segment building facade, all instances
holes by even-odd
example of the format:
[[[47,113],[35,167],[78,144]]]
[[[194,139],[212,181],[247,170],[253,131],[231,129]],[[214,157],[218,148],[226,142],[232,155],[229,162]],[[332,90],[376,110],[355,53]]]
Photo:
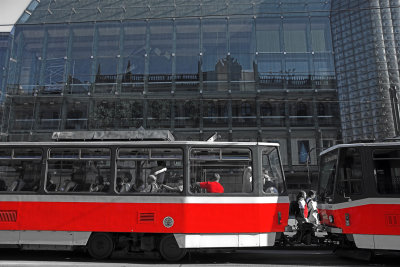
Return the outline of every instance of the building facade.
[[[178,140],[203,140],[218,131],[221,140],[236,141],[272,141],[281,143],[281,153],[290,188],[297,189],[308,183],[309,171],[315,172],[318,152],[341,140],[337,78],[334,59],[333,36],[331,28],[332,1],[308,0],[147,0],[79,0],[33,0],[16,25],[11,35],[6,37],[8,49],[2,50],[2,136],[4,141],[28,141],[49,140],[53,131],[106,130],[130,130],[138,128],[171,130]]]
[[[399,136],[399,117],[398,96],[400,88],[399,66],[400,54],[400,1],[388,0],[371,0],[367,1],[333,0],[331,23],[334,47],[342,125],[343,138],[345,142],[363,139],[383,139]]]

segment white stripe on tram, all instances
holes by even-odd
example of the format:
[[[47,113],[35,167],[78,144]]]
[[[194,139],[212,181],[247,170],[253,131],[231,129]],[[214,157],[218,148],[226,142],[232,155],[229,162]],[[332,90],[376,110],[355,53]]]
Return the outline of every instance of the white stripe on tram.
[[[231,196],[160,196],[131,195],[117,196],[81,195],[13,195],[10,194],[6,195],[0,195],[0,202],[67,202],[65,203],[74,202],[97,203],[149,203],[178,204],[182,203],[191,204],[264,204],[285,203],[289,203],[289,198],[286,196],[267,196],[259,197],[245,196],[241,197]]]
[[[336,210],[355,207],[367,205],[400,205],[400,198],[367,198],[365,199],[357,200],[340,203],[332,204],[320,204],[318,205],[318,209],[331,210]]]

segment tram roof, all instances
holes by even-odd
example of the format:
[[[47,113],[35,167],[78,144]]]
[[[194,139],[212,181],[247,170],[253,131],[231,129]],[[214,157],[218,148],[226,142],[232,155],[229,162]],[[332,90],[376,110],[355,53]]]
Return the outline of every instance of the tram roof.
[[[320,155],[321,156],[334,150],[341,148],[361,147],[387,147],[400,146],[400,142],[377,142],[371,143],[361,143],[343,144],[339,144],[331,147],[321,152]]]
[[[217,141],[213,142],[201,141],[89,141],[91,142],[85,141],[49,141],[45,142],[8,142],[0,143],[0,146],[13,146],[13,145],[22,147],[27,146],[58,146],[56,147],[65,146],[63,147],[70,146],[105,146],[103,145],[112,146],[128,145],[151,146],[155,146],[186,145],[203,146],[207,147],[218,146],[270,146],[279,147],[279,143],[257,142],[223,142]]]

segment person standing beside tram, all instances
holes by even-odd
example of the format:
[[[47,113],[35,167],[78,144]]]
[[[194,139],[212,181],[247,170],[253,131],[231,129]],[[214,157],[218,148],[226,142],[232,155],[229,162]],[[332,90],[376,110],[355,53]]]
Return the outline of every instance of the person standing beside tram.
[[[318,215],[317,203],[315,199],[316,195],[315,191],[314,190],[310,190],[308,193],[308,198],[307,196],[306,202],[308,210],[308,214],[307,218],[309,222],[317,226],[318,225],[320,224],[319,220]]]
[[[220,179],[220,175],[218,173],[214,173],[214,175],[210,178],[208,182],[196,182],[196,185],[200,187],[201,188],[206,189],[207,193],[224,193],[224,189],[222,185],[219,183]]]

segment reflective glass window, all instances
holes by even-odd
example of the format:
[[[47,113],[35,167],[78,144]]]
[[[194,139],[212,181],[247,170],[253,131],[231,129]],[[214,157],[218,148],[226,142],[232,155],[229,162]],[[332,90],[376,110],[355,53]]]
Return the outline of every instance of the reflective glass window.
[[[16,42],[15,48],[18,49],[13,56],[19,63],[20,69],[18,70],[19,78],[16,82],[23,85],[27,85],[34,86],[39,84],[39,73],[42,62],[42,57],[44,34],[44,26],[25,26],[19,28],[20,30],[16,32],[15,38]],[[28,93],[33,89],[31,88],[27,87],[23,87]]]
[[[115,101],[106,100],[102,100],[100,99],[96,101],[95,102],[94,112],[92,114],[90,121],[90,127],[98,129],[111,128],[115,127],[115,123],[116,123],[115,119],[116,115],[115,105]]]
[[[174,113],[175,117],[174,119],[175,127],[178,128],[197,128],[199,127],[200,117],[200,112],[199,101],[195,100],[176,100],[175,102],[174,109]]]
[[[65,128],[68,129],[72,129],[76,130],[87,129],[88,117],[88,102],[79,100],[74,100],[76,101],[67,102],[66,121]]]
[[[119,51],[120,35],[121,23],[99,23],[97,30],[98,32],[97,49],[96,51],[97,57],[110,56],[116,57],[115,56],[119,55],[120,49]]]
[[[316,52],[323,52],[332,51],[332,44],[330,26],[330,22],[329,18],[311,18],[311,32],[312,46],[312,50]]]
[[[176,67],[175,69],[176,91],[183,91],[198,90],[200,58],[199,56],[200,48],[200,20],[178,20],[175,22],[176,34]]]
[[[162,21],[153,21],[149,22],[150,39],[149,42],[149,74],[154,75],[154,74],[171,75],[172,73],[172,63],[173,41],[173,20],[164,20]]]
[[[278,52],[282,51],[281,43],[280,39],[281,25],[281,19],[273,19],[258,18],[256,21],[256,28],[257,52],[267,52],[265,53],[274,52]]]
[[[170,117],[171,111],[171,101],[169,101],[164,99],[162,100],[149,100],[148,103],[147,116],[147,127],[150,128],[154,129],[163,128],[168,128],[169,130],[171,123],[171,115]]]
[[[207,101],[203,101],[203,126],[212,128],[213,127],[228,127],[228,101],[224,100],[205,100]]]
[[[42,100],[44,101],[40,101],[39,114],[38,128],[41,129],[50,129],[55,130],[59,129],[61,121],[62,102],[58,101],[50,100]]]
[[[33,103],[25,102],[19,102],[19,101],[13,103],[11,126],[12,131],[25,131],[33,129],[34,125],[34,105]]]
[[[308,37],[309,35],[307,31],[307,19],[297,19],[286,19],[283,24],[284,38],[285,52],[305,52],[309,51],[307,44]]]
[[[255,101],[232,100],[232,126],[235,127],[255,127],[256,125],[256,106]]]
[[[122,92],[142,92],[143,88],[145,65],[146,43],[146,23],[138,21],[139,22],[132,22],[124,23],[123,29],[124,33],[123,58],[123,68],[122,70],[123,74],[122,81],[123,85]],[[129,85],[134,84],[136,85]]]
[[[204,76],[204,81],[227,81],[228,70],[227,67],[227,19],[203,19],[202,22],[202,46],[201,50],[203,55],[202,68]]]
[[[93,56],[92,49],[93,51],[94,25],[92,24],[78,24],[72,26],[72,46],[69,75],[69,84],[72,84],[72,93],[79,92],[87,92],[89,88],[88,85],[92,80],[91,73],[92,75],[92,61],[91,56]]]
[[[116,103],[116,110],[118,111],[116,114],[116,120],[118,123],[119,127],[124,128],[138,128],[143,125],[143,104],[142,100],[121,100]]]
[[[69,37],[69,27],[65,25],[58,25],[54,26],[49,24],[46,28],[47,36],[47,40],[46,59],[63,58],[67,56],[68,43]]]

